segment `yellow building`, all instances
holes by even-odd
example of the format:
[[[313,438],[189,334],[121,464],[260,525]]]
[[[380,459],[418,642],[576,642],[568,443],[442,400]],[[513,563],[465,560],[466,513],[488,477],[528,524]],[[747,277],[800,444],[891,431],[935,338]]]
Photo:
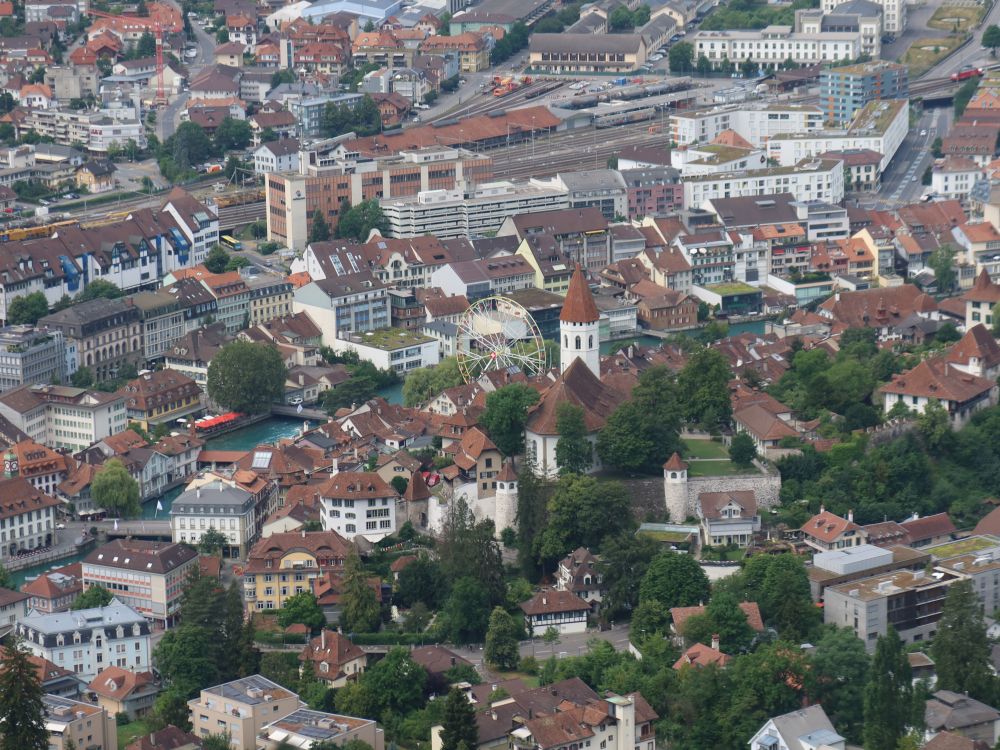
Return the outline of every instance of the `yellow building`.
[[[310,581],[331,572],[341,572],[351,545],[340,535],[333,531],[295,532],[273,534],[257,542],[250,551],[244,571],[244,596],[249,611],[281,609],[288,597],[311,589]]]
[[[452,53],[458,56],[460,72],[477,72],[485,70],[490,67],[490,49],[483,35],[471,31],[453,36],[434,35],[429,37],[420,44],[420,51],[424,54],[439,54]]]
[[[293,285],[284,277],[276,274],[259,274],[243,278],[250,291],[250,313],[249,326],[266,323],[292,314]]]
[[[534,287],[565,296],[573,269],[568,258],[563,252],[556,238],[549,234],[524,236],[515,254],[525,259],[535,273]]]
[[[299,706],[299,699],[296,694],[259,675],[254,675],[202,690],[199,697],[188,702],[192,732],[201,738],[213,734],[229,733],[231,739],[231,747],[235,750],[255,750],[258,745],[258,735],[264,726],[293,713]]]
[[[153,425],[164,423],[198,412],[203,408],[201,403],[202,391],[196,382],[185,374],[169,369],[145,372],[135,379],[128,382],[117,391],[119,395],[124,396],[128,419],[141,425],[144,430],[150,430]]]

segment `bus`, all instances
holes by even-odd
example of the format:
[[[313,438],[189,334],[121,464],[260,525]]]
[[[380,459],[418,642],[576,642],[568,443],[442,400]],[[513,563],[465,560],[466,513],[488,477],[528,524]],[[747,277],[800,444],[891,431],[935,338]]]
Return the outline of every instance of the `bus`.
[[[234,250],[241,250],[242,248],[241,242],[231,236],[227,235],[222,235],[221,240],[222,244]]]

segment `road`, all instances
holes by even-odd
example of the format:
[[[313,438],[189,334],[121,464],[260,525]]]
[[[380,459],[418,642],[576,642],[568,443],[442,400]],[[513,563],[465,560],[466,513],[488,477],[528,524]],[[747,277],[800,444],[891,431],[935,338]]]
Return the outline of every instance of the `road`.
[[[933,161],[931,146],[935,138],[945,136],[950,128],[951,108],[936,108],[925,111],[917,122],[910,130],[894,157],[882,180],[881,189],[877,195],[869,197],[867,193],[856,196],[861,206],[883,210],[916,201],[927,187],[922,184],[921,179],[926,169]],[[921,135],[925,130],[927,135]]]
[[[161,142],[173,134],[180,122],[180,114],[185,109],[190,94],[186,90],[180,92],[165,108],[157,112],[157,132]],[[198,48],[198,56],[188,61],[189,80],[193,78],[205,67],[212,64],[214,60],[214,51],[216,44],[214,37],[206,32],[201,26],[193,21],[192,26],[194,31]]]
[[[931,28],[926,24],[939,7],[943,4],[944,0],[928,0],[918,5],[907,5],[907,25],[903,33],[899,34],[894,42],[882,45],[881,59],[886,60],[898,60],[909,48],[913,42],[919,39],[942,38],[948,36],[948,32]]]
[[[946,76],[959,70],[966,65],[976,67],[997,62],[982,46],[982,38],[985,28],[992,24],[997,24],[1000,19],[1000,2],[994,2],[985,17],[980,24],[973,32],[973,37],[971,41],[952,55],[928,70],[922,77],[927,78]]]

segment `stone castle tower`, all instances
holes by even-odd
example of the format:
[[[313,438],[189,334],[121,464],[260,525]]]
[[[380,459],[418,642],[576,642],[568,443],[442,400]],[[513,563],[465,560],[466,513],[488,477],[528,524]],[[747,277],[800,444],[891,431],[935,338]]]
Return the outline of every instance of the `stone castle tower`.
[[[497,484],[495,495],[495,511],[494,522],[497,535],[505,529],[509,527],[516,530],[517,501],[518,489],[518,476],[514,469],[511,459],[507,458],[496,478]]]
[[[600,316],[589,287],[578,264],[571,278],[560,316],[560,329],[561,343],[560,360],[561,372],[565,372],[578,357],[598,379],[600,378],[599,327]]]
[[[663,466],[665,505],[672,523],[685,523],[688,513],[688,464],[683,461],[676,451]]]

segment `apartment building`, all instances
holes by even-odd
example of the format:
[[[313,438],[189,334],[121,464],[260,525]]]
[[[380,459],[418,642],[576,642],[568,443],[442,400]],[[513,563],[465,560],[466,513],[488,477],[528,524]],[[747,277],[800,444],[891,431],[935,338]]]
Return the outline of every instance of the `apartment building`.
[[[130,302],[138,311],[142,334],[143,358],[146,362],[152,362],[163,358],[170,350],[174,343],[184,336],[185,330],[184,310],[178,297],[178,288],[170,287],[154,291],[142,292],[131,297]]]
[[[384,750],[384,732],[374,720],[358,718],[300,708],[293,713],[270,723],[260,733],[264,750],[278,750],[287,743],[294,747],[304,747],[318,742],[329,743],[334,746],[342,746],[351,741],[363,742],[374,750]]]
[[[404,238],[432,235],[439,239],[488,237],[496,233],[507,216],[569,207],[567,189],[545,185],[535,179],[524,182],[503,181],[481,184],[464,189],[424,191],[413,195],[381,200],[381,208],[389,223],[389,237]]]
[[[138,120],[112,119],[99,112],[33,108],[25,110],[25,118],[15,123],[15,131],[19,133],[34,132],[41,136],[51,138],[54,143],[66,146],[82,143],[91,153],[106,153],[112,145],[123,148],[132,139],[140,149],[146,148],[147,142],[144,124]]]
[[[48,614],[30,614],[17,625],[17,632],[25,647],[34,654],[76,674],[80,679],[88,682],[107,666],[112,665],[139,671],[148,671],[151,665],[150,624],[144,616],[114,598],[108,606]]]
[[[684,178],[684,208],[699,208],[708,200],[789,192],[799,201],[819,200],[828,203],[839,203],[844,198],[844,174],[843,163],[838,160],[803,159],[793,166],[768,168],[737,173],[704,175]]]
[[[195,546],[206,531],[214,529],[222,533],[227,541],[222,550],[223,557],[243,558],[259,536],[265,518],[277,508],[277,485],[257,476],[253,471],[236,471],[231,478],[211,473],[197,477],[189,483],[185,491],[175,499],[170,512],[172,541]],[[254,461],[259,464],[263,459],[255,452]]]
[[[438,55],[444,55],[451,54],[457,56],[460,71],[473,73],[485,70],[490,67],[490,58],[491,46],[488,42],[488,37],[485,33],[467,32],[455,35],[431,35],[420,44],[420,50],[421,54]]]
[[[22,587],[22,592],[29,596],[28,605],[31,609],[41,613],[65,612],[82,592],[82,578],[81,565],[77,563],[49,571],[26,583]]]
[[[71,748],[86,748],[90,750],[117,750],[118,746],[116,717],[100,706],[50,694],[43,694],[42,699],[45,727],[49,734],[48,750],[71,750]]]
[[[28,480],[35,488],[48,495],[55,495],[58,485],[65,480],[77,465],[72,457],[29,439],[25,439],[11,445],[8,449],[4,460],[8,462],[7,473],[12,476],[18,475]]]
[[[121,299],[95,299],[73,305],[65,309],[47,315],[39,320],[39,324],[61,332],[68,345],[76,346],[79,367],[87,367],[99,381],[115,377],[120,367],[125,364],[138,365],[143,358],[142,327],[138,310],[132,305]]]
[[[861,109],[871,102],[881,100],[900,100],[909,98],[908,69],[905,65],[882,60],[826,69],[820,72],[820,100],[828,121],[837,125],[844,125],[850,122]]]
[[[645,38],[638,34],[592,34],[564,33],[534,33],[529,40],[529,66],[534,70],[549,73],[628,73],[638,70],[646,61],[647,51]]]
[[[35,441],[54,448],[79,451],[104,438],[125,430],[127,421],[124,396],[65,386],[31,386],[25,385],[0,394],[0,414]]]
[[[292,713],[299,708],[300,702],[296,694],[259,675],[248,677],[201,690],[200,695],[188,702],[190,717],[193,733],[201,737],[225,733],[231,737],[231,747],[235,750],[258,750],[258,735],[266,725]]]
[[[350,543],[335,531],[328,530],[319,532],[297,532],[275,533],[257,542],[248,554],[243,576],[244,596],[248,611],[280,609],[288,597],[312,588],[312,582],[322,577],[342,573],[345,560],[351,549]]]
[[[879,173],[885,171],[909,130],[909,103],[907,99],[871,101],[861,109],[847,127],[839,129],[828,129],[817,132],[801,134],[787,133],[775,135],[767,143],[768,156],[783,166],[790,166],[802,160],[830,152],[837,152],[861,149],[873,151],[883,155],[879,165]]]
[[[942,159],[936,159],[932,167],[931,188],[936,195],[942,198],[967,202],[971,192],[976,183],[986,177],[987,171],[985,167],[981,166],[971,159],[957,156],[948,156]]]
[[[169,369],[151,371],[142,371],[138,378],[129,381],[116,392],[126,398],[126,410],[129,421],[138,423],[146,430],[153,429],[156,425],[165,424],[198,412],[202,410],[202,390],[196,382],[185,374]]]
[[[701,30],[690,36],[689,41],[695,48],[695,57],[699,58],[704,55],[715,67],[726,61],[736,63],[747,61],[760,65],[779,65],[789,59],[799,64],[810,65],[825,63],[847,62],[860,56],[862,47],[861,33],[857,32],[823,32],[815,33],[797,32],[790,26],[772,25],[759,30],[727,30],[713,31]]]
[[[463,295],[470,301],[497,294],[508,294],[534,286],[536,272],[530,263],[521,256],[501,256],[493,259],[461,261],[437,269],[431,276],[431,284],[444,290],[447,296]]]
[[[59,501],[35,488],[25,478],[16,476],[0,479],[0,562],[15,556],[19,553],[55,543],[57,536],[54,519],[55,509],[61,505]],[[16,473],[16,467],[12,470]]]
[[[361,254],[344,246],[342,242],[311,243],[303,259],[306,269],[313,281],[294,291],[292,308],[295,313],[305,312],[323,332],[323,343],[330,346],[345,332],[361,333],[387,327],[390,323],[390,309],[385,285],[376,278]]]
[[[597,208],[607,221],[619,220],[628,214],[628,191],[627,186],[621,174],[613,169],[597,169],[573,172],[559,173],[552,182],[567,191],[570,209],[581,209],[591,207]]]
[[[324,530],[334,531],[349,541],[360,535],[370,542],[376,542],[396,531],[396,504],[399,496],[395,489],[374,472],[339,472],[317,489],[322,505],[322,521]]]
[[[880,58],[882,49],[882,14],[878,6],[871,4],[866,0],[851,0],[837,7],[836,12],[828,13],[820,9],[807,8],[796,10],[794,31],[807,33],[844,32],[860,34],[862,54],[876,60]]]
[[[191,547],[184,545],[135,539],[116,539],[95,549],[82,561],[82,576],[84,591],[91,586],[99,585],[111,591],[119,601],[141,614],[158,626],[167,628],[173,625],[180,608],[181,598],[188,579],[198,564],[198,553]]]
[[[824,590],[824,622],[851,629],[865,644],[869,652],[874,651],[878,638],[885,635],[891,624],[905,643],[913,643],[932,639],[936,632],[948,588],[963,577],[959,574],[944,571],[904,570],[829,587]]]
[[[249,325],[253,326],[291,315],[294,286],[283,276],[272,273],[249,273],[246,269],[241,272],[245,286],[249,291]]]
[[[724,131],[732,130],[755,148],[763,147],[774,136],[784,133],[809,133],[823,129],[825,116],[823,110],[815,105],[741,103],[696,110],[679,111],[670,114],[669,123],[671,139],[681,145],[714,142]]]
[[[179,231],[171,233],[173,238],[184,251],[184,257],[189,257],[191,265],[202,263],[210,249],[219,242],[219,225],[217,216],[210,207],[199,202],[181,188],[176,188],[168,194],[166,201],[161,208],[161,212],[171,215],[178,225]]]
[[[902,33],[907,27],[907,3],[903,0],[871,0],[883,9],[883,33],[897,35]],[[827,13],[836,11],[843,4],[843,0],[822,0],[821,9]]]
[[[299,174],[265,174],[268,238],[298,250],[305,249],[313,217],[318,210],[331,225],[335,225],[343,200],[353,205],[365,200],[385,201],[435,190],[455,190],[459,185],[487,182],[492,178],[492,159],[461,148],[433,147],[402,151],[398,154],[361,159],[358,154],[347,153],[341,145],[328,145],[300,153]]]
[[[0,391],[27,384],[40,384],[60,382],[66,380],[67,361],[65,340],[60,329],[39,328],[29,325],[18,325],[0,328]]]

